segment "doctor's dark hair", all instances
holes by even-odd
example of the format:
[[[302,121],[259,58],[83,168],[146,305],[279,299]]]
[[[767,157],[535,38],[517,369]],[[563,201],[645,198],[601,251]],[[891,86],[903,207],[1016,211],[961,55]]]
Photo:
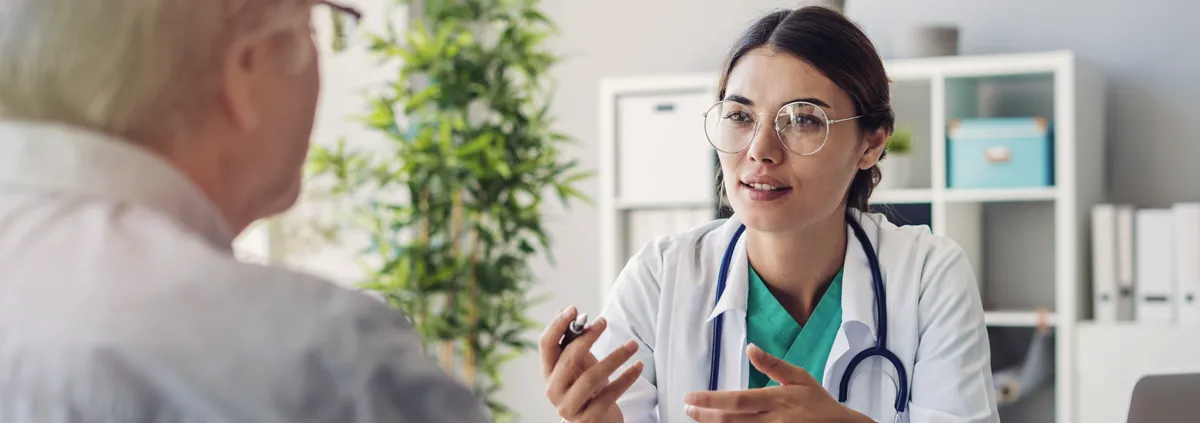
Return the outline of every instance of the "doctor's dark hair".
[[[849,95],[852,100],[856,113],[863,116],[853,121],[865,135],[884,127],[889,135],[894,131],[895,117],[890,102],[890,87],[883,63],[873,44],[861,29],[839,12],[817,6],[810,6],[799,9],[775,11],[759,19],[743,33],[728,55],[720,78],[717,100],[724,99],[730,73],[741,57],[753,50],[766,46],[776,51],[789,53],[813,66]],[[847,207],[867,212],[870,195],[883,175],[877,166],[856,172],[847,194]],[[728,205],[722,174],[718,173],[718,189],[721,205]]]

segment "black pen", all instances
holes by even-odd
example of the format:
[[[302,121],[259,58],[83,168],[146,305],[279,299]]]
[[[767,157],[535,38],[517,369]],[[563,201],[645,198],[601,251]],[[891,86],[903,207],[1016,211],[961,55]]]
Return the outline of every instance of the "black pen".
[[[561,339],[559,344],[560,348],[564,348],[575,339],[582,335],[586,328],[587,318],[587,313],[581,313],[576,319],[570,322]]]

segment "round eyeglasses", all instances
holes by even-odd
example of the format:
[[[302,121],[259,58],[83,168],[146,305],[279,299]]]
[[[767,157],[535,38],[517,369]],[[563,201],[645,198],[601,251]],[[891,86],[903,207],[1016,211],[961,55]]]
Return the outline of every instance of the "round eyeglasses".
[[[830,125],[859,118],[861,115],[832,121],[821,107],[805,101],[798,101],[782,106],[773,118],[773,126],[785,148],[794,154],[809,155],[814,154],[822,149],[828,138]],[[754,113],[747,105],[735,101],[723,100],[714,104],[704,114],[706,136],[711,145],[719,151],[726,153],[740,153],[751,145],[759,127],[759,114]]]

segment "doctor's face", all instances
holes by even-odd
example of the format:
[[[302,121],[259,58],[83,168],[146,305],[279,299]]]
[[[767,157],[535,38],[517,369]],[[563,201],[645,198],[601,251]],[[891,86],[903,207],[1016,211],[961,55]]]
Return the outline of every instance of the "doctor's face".
[[[711,109],[705,121],[710,138],[726,145],[718,147],[724,186],[732,208],[749,228],[769,232],[793,231],[820,222],[845,208],[845,197],[856,171],[874,166],[880,150],[872,147],[855,120],[835,121],[854,117],[858,114],[849,95],[814,67],[794,55],[767,47],[760,47],[742,56],[729,75],[721,109]],[[749,146],[733,141],[749,139]]]

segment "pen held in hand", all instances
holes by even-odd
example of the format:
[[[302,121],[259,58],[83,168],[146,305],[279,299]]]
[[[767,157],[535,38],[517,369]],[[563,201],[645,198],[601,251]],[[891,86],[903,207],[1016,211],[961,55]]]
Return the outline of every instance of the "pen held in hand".
[[[569,324],[562,337],[559,344],[560,348],[566,348],[567,345],[575,339],[582,335],[586,329],[587,319],[587,313],[581,313]]]

